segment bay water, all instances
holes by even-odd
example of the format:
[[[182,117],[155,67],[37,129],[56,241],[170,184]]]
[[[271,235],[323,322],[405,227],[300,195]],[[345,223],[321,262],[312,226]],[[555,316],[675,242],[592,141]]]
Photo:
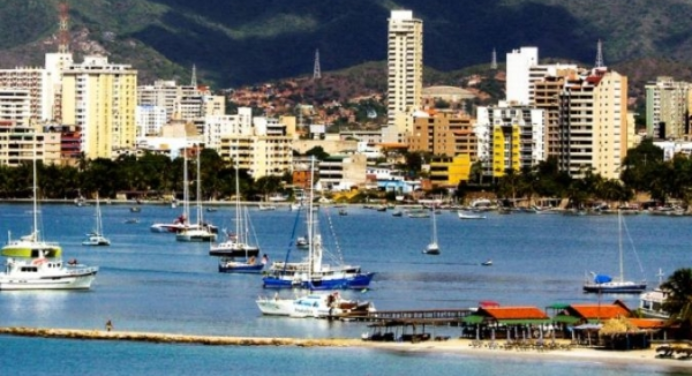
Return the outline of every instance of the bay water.
[[[378,310],[453,308],[476,307],[481,300],[492,300],[504,305],[530,305],[542,308],[551,304],[623,300],[632,308],[638,304],[637,295],[587,295],[580,288],[590,271],[618,275],[620,235],[616,216],[567,216],[556,214],[488,214],[486,220],[459,220],[455,213],[443,211],[436,216],[440,256],[422,254],[431,237],[431,219],[414,219],[357,207],[349,207],[347,216],[338,216],[334,208],[320,223],[332,256],[377,273],[370,289],[341,293],[349,298],[373,301]],[[208,244],[176,242],[172,235],[150,233],[150,224],[173,221],[181,212],[163,205],[143,205],[140,213],[133,213],[127,205],[101,205],[105,235],[113,241],[110,247],[82,247],[81,240],[95,226],[94,206],[41,205],[40,225],[44,239],[61,243],[65,259],[75,258],[85,264],[101,267],[91,290],[82,292],[0,292],[0,326],[16,326],[101,329],[109,318],[117,330],[239,336],[319,338],[357,338],[368,329],[365,323],[262,317],[254,302],[258,296],[276,294],[263,289],[260,276],[217,273],[217,259],[208,255]],[[643,366],[604,365],[592,362],[496,361],[453,354],[407,353],[359,349],[236,348],[0,337],[0,370],[12,370],[11,374],[173,375],[178,374],[324,374],[374,374],[413,375],[428,370],[441,375],[462,374],[562,374],[674,374],[681,371]],[[626,217],[622,243],[626,278],[637,280],[646,278],[652,288],[657,285],[659,268],[666,276],[678,268],[691,266],[690,253],[692,217],[657,217],[644,214]],[[305,235],[304,219],[282,207],[274,211],[251,210],[252,222],[262,251],[273,260],[285,259],[292,235]],[[0,204],[0,228],[15,237],[30,232],[32,206],[24,204]],[[222,228],[233,229],[234,208],[221,206],[217,212],[205,213],[206,219]],[[50,365],[32,361],[37,354],[50,359]],[[291,250],[292,261],[306,255],[305,251]],[[451,335],[458,335],[458,328],[435,328]],[[481,266],[481,262],[492,259],[493,266]],[[123,362],[132,362],[132,368],[123,368]],[[135,217],[140,223],[125,223]]]

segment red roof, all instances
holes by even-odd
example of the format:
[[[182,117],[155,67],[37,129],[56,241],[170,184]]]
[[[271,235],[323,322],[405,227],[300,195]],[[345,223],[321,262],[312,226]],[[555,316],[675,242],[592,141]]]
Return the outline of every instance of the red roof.
[[[549,319],[549,317],[541,310],[535,307],[489,307],[485,308],[480,308],[479,311],[483,311],[496,320],[511,319]]]
[[[640,329],[658,329],[663,328],[665,324],[665,320],[659,319],[655,319],[633,318],[629,318],[629,322],[635,326]]]
[[[570,308],[583,318],[588,319],[608,319],[623,316],[629,316],[630,312],[623,306],[615,304],[577,304],[573,304]]]

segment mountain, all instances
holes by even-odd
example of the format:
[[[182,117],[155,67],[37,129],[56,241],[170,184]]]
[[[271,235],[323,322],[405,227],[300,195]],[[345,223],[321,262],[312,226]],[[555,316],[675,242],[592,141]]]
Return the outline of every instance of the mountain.
[[[410,9],[424,21],[424,57],[426,65],[439,71],[450,71],[477,64],[490,63],[492,48],[498,51],[498,61],[503,62],[505,52],[523,46],[538,45],[541,58],[564,59],[590,65],[595,61],[597,39],[603,40],[605,63],[611,66],[639,60],[650,62],[655,70],[658,59],[684,63],[692,58],[692,0],[569,0],[331,0],[327,1],[305,0],[69,0],[71,47],[76,54],[107,52],[113,62],[130,63],[140,70],[142,83],[158,77],[188,80],[193,63],[197,66],[199,81],[213,83],[217,88],[312,74],[315,50],[319,48],[322,72],[338,70],[371,61],[384,61],[386,57],[387,20],[391,9]],[[7,68],[17,65],[42,65],[43,52],[57,50],[55,35],[58,27],[58,0],[3,0],[0,4],[0,67]]]

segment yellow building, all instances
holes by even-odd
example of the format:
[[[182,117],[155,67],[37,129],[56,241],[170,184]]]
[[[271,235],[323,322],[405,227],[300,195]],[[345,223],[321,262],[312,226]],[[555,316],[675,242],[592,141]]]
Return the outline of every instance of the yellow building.
[[[519,171],[520,167],[519,148],[520,142],[518,125],[508,125],[510,126],[493,127],[492,160],[492,176],[497,177],[504,177],[506,170],[512,170]]]
[[[63,73],[62,111],[63,123],[81,127],[81,149],[87,158],[113,158],[123,150],[134,150],[136,133],[135,110],[136,106],[137,72],[129,65],[110,64],[106,57],[94,56],[87,56],[82,64],[72,64]]]
[[[456,187],[462,181],[468,181],[469,179],[471,168],[471,160],[469,154],[461,154],[454,157],[434,158],[430,163],[430,180],[434,187]]]
[[[287,171],[290,171],[292,166],[292,136],[267,136],[245,135],[228,135],[221,138],[221,146],[219,154],[222,159],[226,161],[238,161],[239,169],[247,169],[253,178],[257,179],[264,176],[280,176]]]

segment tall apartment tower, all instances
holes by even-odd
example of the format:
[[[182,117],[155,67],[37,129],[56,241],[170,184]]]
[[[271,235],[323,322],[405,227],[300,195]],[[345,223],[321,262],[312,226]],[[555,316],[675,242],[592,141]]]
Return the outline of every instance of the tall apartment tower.
[[[389,19],[388,32],[388,126],[383,135],[383,141],[388,142],[402,142],[407,132],[411,132],[413,125],[413,113],[421,108],[422,94],[423,59],[423,21],[413,17],[413,12],[408,10],[393,10]]]
[[[628,82],[627,77],[603,68],[596,68],[588,74],[567,81],[560,97],[560,107],[561,149],[558,157],[559,169],[567,172],[573,177],[582,178],[587,168],[607,179],[619,179],[622,161],[626,155],[628,142],[627,115],[627,96]]]
[[[137,72],[129,65],[111,64],[106,57],[96,56],[86,56],[82,64],[73,64],[63,71],[62,112],[64,123],[81,127],[81,150],[88,159],[117,157],[119,151],[132,150],[135,146],[136,128],[135,115],[137,83]]]
[[[530,105],[530,68],[538,64],[538,47],[522,47],[519,49],[514,50],[506,55],[506,99],[509,104],[514,105]]]
[[[690,107],[690,91],[692,84],[686,82],[674,81],[672,77],[667,77],[661,76],[654,82],[647,83],[645,86],[646,94],[646,116],[647,135],[654,138],[673,139],[679,139],[690,133],[687,118]]]

